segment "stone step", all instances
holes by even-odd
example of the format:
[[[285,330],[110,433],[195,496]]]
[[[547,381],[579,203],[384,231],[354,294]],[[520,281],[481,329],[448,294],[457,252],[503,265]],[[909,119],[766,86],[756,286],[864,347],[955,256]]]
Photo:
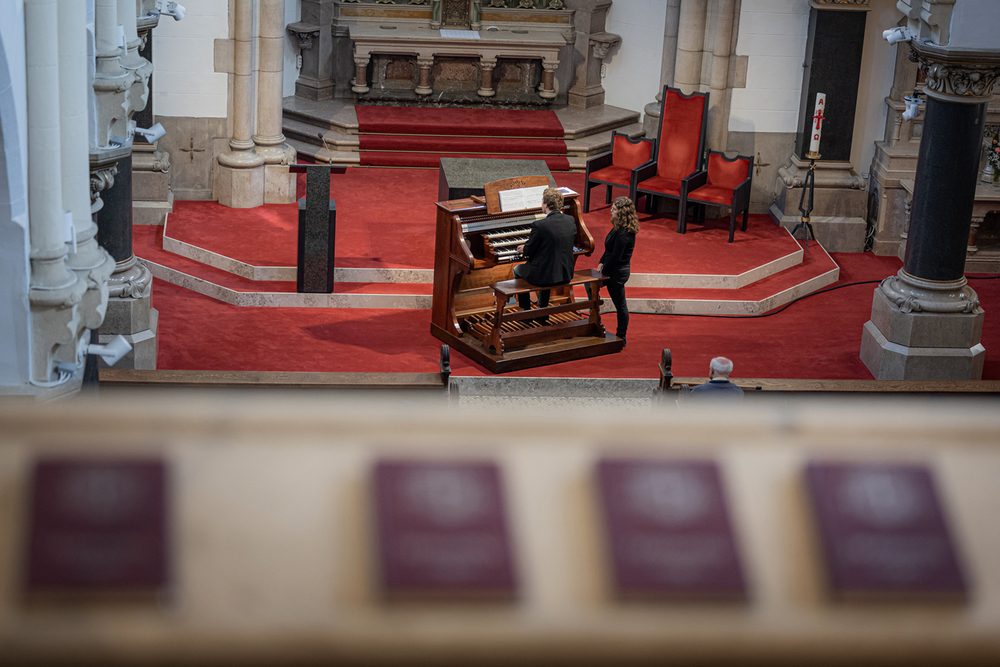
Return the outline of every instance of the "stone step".
[[[290,96],[283,99],[283,118],[288,119],[293,119],[313,125],[320,129],[336,129],[349,133],[358,134],[358,123],[353,101],[337,99],[333,100],[316,101],[294,96]]]
[[[334,151],[350,151],[357,152],[359,147],[359,135],[351,134],[339,128],[325,129],[309,123],[292,118],[285,118],[282,124],[283,132],[287,138],[295,139],[302,142],[314,144],[318,147],[325,147],[324,144]],[[323,139],[319,138],[322,133]]]
[[[317,162],[351,166],[356,166],[360,164],[360,153],[356,151],[338,150],[331,151],[320,145],[317,137],[316,144],[286,136],[286,142],[296,150],[300,157],[304,157]]]

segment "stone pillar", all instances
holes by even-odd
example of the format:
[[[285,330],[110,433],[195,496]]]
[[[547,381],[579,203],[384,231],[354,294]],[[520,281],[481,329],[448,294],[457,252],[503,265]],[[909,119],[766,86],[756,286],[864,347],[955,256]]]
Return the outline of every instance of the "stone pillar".
[[[134,80],[134,74],[121,66],[119,59],[120,51],[118,43],[117,0],[95,0],[95,43],[96,65],[94,85],[97,104],[97,129],[96,146],[101,147],[108,147],[112,136],[126,137],[129,133],[127,108],[127,100],[122,99],[124,93]]]
[[[31,268],[29,294],[32,331],[32,348],[31,383],[42,387],[68,384],[68,376],[59,374],[55,367],[58,362],[76,363],[79,338],[84,333],[78,307],[88,286],[67,265],[67,239],[72,231],[68,213],[63,209],[60,132],[59,59],[58,45],[51,41],[52,28],[59,24],[56,0],[26,0],[24,4],[25,40],[26,49],[28,121],[27,125],[30,264]]]
[[[871,319],[864,327],[860,356],[873,375],[879,379],[964,380],[981,378],[985,351],[980,342],[984,314],[976,294],[966,283],[964,268],[972,217],[987,104],[1000,71],[1000,51],[972,51],[922,42],[910,44],[927,76],[924,128],[919,150],[904,265],[897,275],[885,279],[875,291]]]
[[[370,90],[366,83],[367,73],[367,66],[370,60],[370,55],[355,55],[354,59],[355,65],[355,75],[352,81],[351,91],[358,94],[366,93]]]
[[[218,184],[218,200],[221,205],[237,208],[250,208],[264,204],[264,157],[256,153],[251,135],[251,126],[253,106],[252,83],[252,20],[253,0],[234,0],[234,64],[233,87],[233,135],[229,143],[230,151],[219,155]]]
[[[86,6],[77,0],[58,0],[59,95],[62,207],[71,212],[76,234],[76,250],[69,253],[66,264],[87,287],[79,308],[83,326],[88,329],[96,329],[100,327],[105,315],[108,299],[108,280],[115,266],[114,260],[97,242],[97,226],[92,219],[91,210],[89,168],[89,142]]]
[[[419,70],[419,79],[418,84],[414,90],[417,95],[429,95],[434,91],[430,85],[430,74],[434,62],[433,55],[418,55],[417,59],[417,63]],[[363,69],[359,68],[359,72],[363,78],[364,73]]]
[[[643,124],[646,137],[656,137],[659,126],[660,108],[664,86],[673,85],[677,50],[680,0],[666,0],[667,5],[664,26],[664,34],[659,83],[655,97],[655,101],[644,106]]]
[[[685,95],[698,91],[701,84],[701,76],[708,0],[681,0],[679,11],[677,45],[674,70],[674,87],[680,88]]]
[[[820,151],[822,159],[817,161],[814,204],[811,220],[817,239],[827,251],[862,252],[865,244],[867,205],[866,181],[858,175],[850,161],[852,146],[855,114],[868,7],[866,3],[842,4],[834,0],[812,0],[811,5],[804,77],[799,110],[800,120],[796,151],[789,166],[779,168],[775,199],[769,213],[782,227],[793,228],[800,223],[799,204],[809,161],[804,157],[809,148],[810,129],[817,91],[827,94],[827,102]]]
[[[133,173],[133,225],[162,225],[168,213],[172,212],[174,196],[170,188],[170,156],[168,152],[158,150],[158,140],[147,144],[141,135],[136,134],[134,138],[132,161]],[[146,14],[138,18],[139,35],[142,46],[139,52],[140,57],[153,64],[153,43],[152,32],[159,22],[159,14]],[[145,107],[134,114],[133,118],[137,127],[150,128],[156,123],[153,107],[153,75],[151,74],[147,82],[149,93]]]
[[[711,65],[708,80],[710,95],[709,100],[708,123],[706,140],[708,148],[712,150],[726,150],[727,144],[731,90],[730,85],[730,56],[735,45],[733,38],[738,18],[736,14],[736,0],[715,0],[710,58]]]
[[[495,95],[495,90],[493,89],[492,78],[493,72],[496,66],[497,62],[496,58],[483,58],[480,60],[481,72],[481,87],[476,93],[483,97],[491,97]]]
[[[543,61],[542,65],[543,69],[539,91],[539,96],[544,99],[551,100],[558,96],[554,89],[554,74],[559,65],[558,61]]]
[[[601,68],[603,57],[598,58],[591,41],[594,36],[611,34],[605,32],[608,11],[612,4],[611,0],[591,0],[587,2],[566,3],[574,12],[574,24],[576,29],[572,63],[573,69],[571,84],[567,92],[567,102],[569,106],[580,108],[590,108],[604,104],[605,91],[601,83]],[[541,95],[546,99],[552,99],[556,96]]]
[[[335,9],[333,0],[301,0],[301,23],[290,25],[299,27],[303,34],[307,34],[311,37],[307,42],[299,41],[302,58],[302,67],[295,85],[295,95],[315,100],[327,100],[333,98],[335,90],[333,75],[333,35],[331,28]]]
[[[289,173],[288,166],[296,161],[296,151],[286,143],[282,130],[282,95],[284,31],[284,0],[260,0],[258,48],[257,107],[257,132],[253,137],[257,154],[265,158],[265,184],[264,203],[294,203],[296,199],[296,180],[294,174]]]
[[[120,61],[123,68],[134,73],[134,79],[129,91],[129,103],[131,112],[135,113],[145,108],[149,95],[148,80],[152,72],[152,64],[140,57],[139,51],[142,46],[137,30],[137,3],[133,0],[118,0],[117,9],[117,22],[124,27],[127,48],[125,54]]]

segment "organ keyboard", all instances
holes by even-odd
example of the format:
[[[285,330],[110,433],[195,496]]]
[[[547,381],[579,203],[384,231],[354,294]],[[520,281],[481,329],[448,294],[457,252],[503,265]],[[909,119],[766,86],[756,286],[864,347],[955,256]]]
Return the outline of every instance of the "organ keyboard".
[[[519,308],[513,304],[498,308],[493,285],[512,278],[513,266],[524,259],[516,248],[527,241],[533,223],[544,216],[539,208],[510,212],[488,212],[487,206],[468,199],[437,202],[434,284],[431,331],[435,336],[494,372],[502,372],[616,351],[621,348],[621,342],[613,337],[607,342],[599,322],[581,328],[593,319],[587,309],[575,310],[566,305],[575,302],[572,288],[565,286],[551,288],[550,307],[554,310],[547,325],[536,322],[528,316],[506,317]],[[591,255],[595,248],[593,238],[583,221],[576,193],[565,196],[564,212],[574,219],[577,229],[574,250],[575,255]],[[496,349],[501,330],[519,331],[521,339],[540,341],[518,349]],[[573,338],[576,342],[561,340],[553,351],[552,338]],[[522,335],[530,329],[539,329],[528,336]]]

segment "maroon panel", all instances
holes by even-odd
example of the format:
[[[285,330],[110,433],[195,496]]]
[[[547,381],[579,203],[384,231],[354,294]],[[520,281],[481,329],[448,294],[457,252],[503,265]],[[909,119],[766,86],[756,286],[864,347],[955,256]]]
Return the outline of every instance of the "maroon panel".
[[[831,590],[835,595],[944,596],[965,597],[966,585],[929,469],[922,465],[894,464],[810,463],[806,470],[806,479],[815,512]]]
[[[718,467],[711,461],[602,460],[597,468],[603,498],[617,591],[624,597],[656,597],[704,599],[744,599],[746,594],[744,577],[732,530]]]
[[[382,461],[375,468],[375,495],[379,530],[383,583],[388,596],[426,595],[444,597],[514,597],[516,584],[499,470],[494,463]]]
[[[133,460],[47,459],[35,463],[27,584],[29,591],[96,591],[155,590],[167,584],[168,558],[166,507],[166,474],[163,462],[156,460]]]

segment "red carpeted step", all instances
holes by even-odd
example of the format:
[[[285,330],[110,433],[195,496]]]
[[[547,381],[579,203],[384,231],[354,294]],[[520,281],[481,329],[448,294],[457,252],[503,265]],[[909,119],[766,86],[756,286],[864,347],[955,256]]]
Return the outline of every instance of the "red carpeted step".
[[[553,111],[433,108],[416,107],[356,106],[360,133],[378,133],[497,137],[551,137],[560,138],[565,135],[561,124]]]
[[[360,135],[360,150],[365,151],[415,152],[446,154],[452,153],[465,154],[516,154],[528,156],[550,155],[565,156],[567,151],[565,142],[557,139],[531,138],[506,138],[499,140],[493,137],[444,137],[438,136]]]
[[[164,250],[162,246],[162,227],[150,226],[133,226],[133,252],[140,258],[182,273],[198,280],[214,284],[237,292],[258,293],[294,293],[297,285],[292,281],[256,281],[221,270]],[[428,283],[358,283],[336,282],[334,293],[381,294],[432,295],[432,285]]]
[[[360,156],[360,163],[365,166],[399,167],[418,168],[438,168],[440,157],[451,158],[509,159],[513,156],[509,154],[473,154],[451,153],[419,153],[397,152],[371,152],[361,151]],[[550,171],[566,171],[570,169],[568,158],[559,156],[531,155],[520,155],[519,159],[544,159]]]

